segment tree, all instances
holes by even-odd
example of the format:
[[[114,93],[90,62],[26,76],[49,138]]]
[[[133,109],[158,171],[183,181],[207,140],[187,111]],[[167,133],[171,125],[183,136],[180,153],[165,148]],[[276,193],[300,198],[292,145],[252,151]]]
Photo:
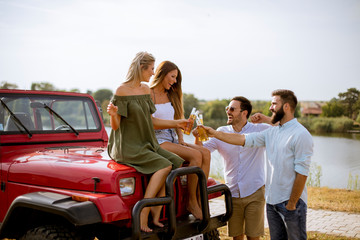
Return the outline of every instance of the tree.
[[[100,89],[96,91],[91,95],[95,98],[94,99],[100,103],[104,119],[104,124],[109,124],[110,120],[110,118],[108,114],[107,113],[107,107],[109,103],[112,96],[113,96],[113,92],[109,89]]]
[[[263,109],[263,114],[267,116],[272,116],[272,112],[270,110],[271,103],[269,100]]]
[[[109,101],[113,95],[113,92],[109,89],[100,89],[96,91],[91,95],[95,98],[94,99],[99,101],[101,105],[105,100],[108,100]]]
[[[199,100],[192,94],[188,94],[184,93],[183,95],[183,99],[184,113],[185,118],[189,117],[190,114],[193,107],[198,108],[199,106]]]
[[[73,92],[80,93],[81,92],[80,89],[76,88],[73,88],[69,90],[69,92]]]
[[[19,87],[15,84],[9,83],[5,81],[2,81],[0,85],[0,89],[16,89]]]
[[[51,91],[55,91],[57,90],[53,84],[46,82],[42,82],[38,83],[32,83],[31,88],[31,90],[38,90]]]
[[[326,117],[340,117],[344,115],[344,108],[342,104],[338,99],[334,98],[333,98],[322,107],[322,112],[321,116]]]
[[[251,101],[252,107],[252,113],[250,114],[259,113],[264,113],[264,109],[265,110],[267,106],[268,108],[269,101],[257,100],[253,100],[255,101]]]
[[[346,91],[348,92],[340,93],[338,94],[340,100],[345,107],[345,115],[354,120],[355,120],[358,114],[359,110],[358,106],[357,108],[357,103],[359,99],[360,93],[360,91],[355,88],[350,88]]]
[[[204,124],[212,127],[215,128],[226,124],[227,120],[227,116],[225,111],[225,107],[229,104],[230,100],[224,100],[226,99],[222,100],[218,100],[208,101],[202,105],[201,104],[201,109],[203,113],[204,119]]]

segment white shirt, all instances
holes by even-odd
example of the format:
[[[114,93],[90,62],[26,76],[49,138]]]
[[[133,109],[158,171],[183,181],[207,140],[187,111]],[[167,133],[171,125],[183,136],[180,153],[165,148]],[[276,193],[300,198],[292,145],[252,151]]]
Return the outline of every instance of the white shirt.
[[[289,200],[296,174],[296,172],[306,176],[308,175],[311,161],[311,157],[313,153],[313,142],[311,134],[295,119],[292,119],[281,126],[273,127],[263,132],[246,134],[245,147],[266,147],[267,160],[266,162],[267,166],[265,196],[266,194],[266,202],[273,205],[279,203]],[[307,204],[307,191],[306,184],[300,198]]]
[[[264,170],[265,148],[248,148],[238,145],[234,145],[226,143],[215,138],[209,138],[211,139],[203,144],[203,145],[212,152],[217,149],[224,161],[224,168],[225,184],[229,187],[233,197],[240,198],[246,197],[252,194],[265,184],[265,172]],[[228,133],[236,133],[240,134],[263,131],[271,126],[267,124],[255,124],[248,122],[242,129],[240,132],[236,132],[231,125],[220,127],[216,130]]]
[[[153,117],[161,119],[170,120],[174,120],[174,117],[175,111],[170,101],[166,103],[160,104],[155,104],[156,109],[155,113],[152,114]]]

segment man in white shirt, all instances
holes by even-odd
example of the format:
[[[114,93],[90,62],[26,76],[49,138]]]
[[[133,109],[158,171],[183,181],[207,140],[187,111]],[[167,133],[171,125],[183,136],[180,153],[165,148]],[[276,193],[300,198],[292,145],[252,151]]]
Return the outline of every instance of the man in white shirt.
[[[224,170],[225,182],[230,189],[232,194],[233,210],[233,214],[228,223],[228,235],[235,240],[243,240],[245,234],[248,240],[258,240],[264,233],[264,208],[265,200],[264,196],[265,190],[264,188],[265,180],[264,168],[265,164],[264,147],[260,148],[250,148],[226,143],[215,138],[211,138],[210,141],[204,142],[203,146],[212,152],[218,150],[224,161]],[[252,111],[252,106],[249,100],[244,97],[234,97],[225,109],[228,117],[227,126],[220,127],[216,130],[228,133],[243,134],[253,132],[259,132],[271,127],[267,124],[254,124],[247,121]],[[195,144],[202,144],[195,136]],[[198,135],[195,130],[193,135]]]
[[[215,137],[228,143],[249,147],[266,147],[266,153],[267,157],[266,166],[266,207],[271,239],[274,240],[300,240],[307,239],[306,229],[307,195],[306,182],[310,167],[311,157],[313,154],[313,142],[311,134],[298,122],[294,115],[297,103],[297,99],[294,93],[289,90],[280,89],[272,92],[272,100],[270,108],[273,114],[271,119],[261,114],[251,118],[256,122],[267,122],[271,121],[272,124],[279,122],[279,126],[273,127],[261,132],[246,134],[236,134],[217,131],[209,127],[204,127],[207,132],[209,137]]]

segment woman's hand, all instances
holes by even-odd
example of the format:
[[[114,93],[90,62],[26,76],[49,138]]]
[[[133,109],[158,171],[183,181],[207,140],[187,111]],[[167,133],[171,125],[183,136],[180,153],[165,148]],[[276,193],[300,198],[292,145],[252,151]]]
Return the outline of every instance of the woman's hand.
[[[115,116],[117,114],[118,108],[118,107],[114,105],[112,104],[114,103],[110,102],[107,107],[107,113],[111,116]]]
[[[190,120],[186,119],[179,119],[174,121],[176,121],[176,127],[178,128],[182,128],[180,129],[184,130],[187,124]]]
[[[117,114],[118,108],[117,106],[113,105],[114,104],[110,102],[108,105],[107,110],[107,112],[110,116],[110,124],[112,128],[112,129],[116,131],[119,128],[121,119],[119,115]]]
[[[188,146],[186,142],[182,139],[178,139],[179,144],[184,146]]]

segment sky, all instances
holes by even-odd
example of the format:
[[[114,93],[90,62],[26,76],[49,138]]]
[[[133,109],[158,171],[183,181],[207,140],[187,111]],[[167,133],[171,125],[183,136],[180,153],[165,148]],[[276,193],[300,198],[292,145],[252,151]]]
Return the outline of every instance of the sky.
[[[69,90],[76,88],[83,92],[110,89],[114,91],[124,81],[131,62],[137,52],[147,51],[156,57],[155,68],[161,61],[168,60],[174,62],[182,72],[182,91],[203,100],[227,99],[237,96],[244,96],[251,100],[271,100],[271,91],[278,89],[292,89],[300,101],[328,101],[351,88],[360,89],[360,0],[195,0],[143,0],[0,0],[0,82],[16,83],[20,89],[30,89],[33,82],[50,82],[57,88]]]

